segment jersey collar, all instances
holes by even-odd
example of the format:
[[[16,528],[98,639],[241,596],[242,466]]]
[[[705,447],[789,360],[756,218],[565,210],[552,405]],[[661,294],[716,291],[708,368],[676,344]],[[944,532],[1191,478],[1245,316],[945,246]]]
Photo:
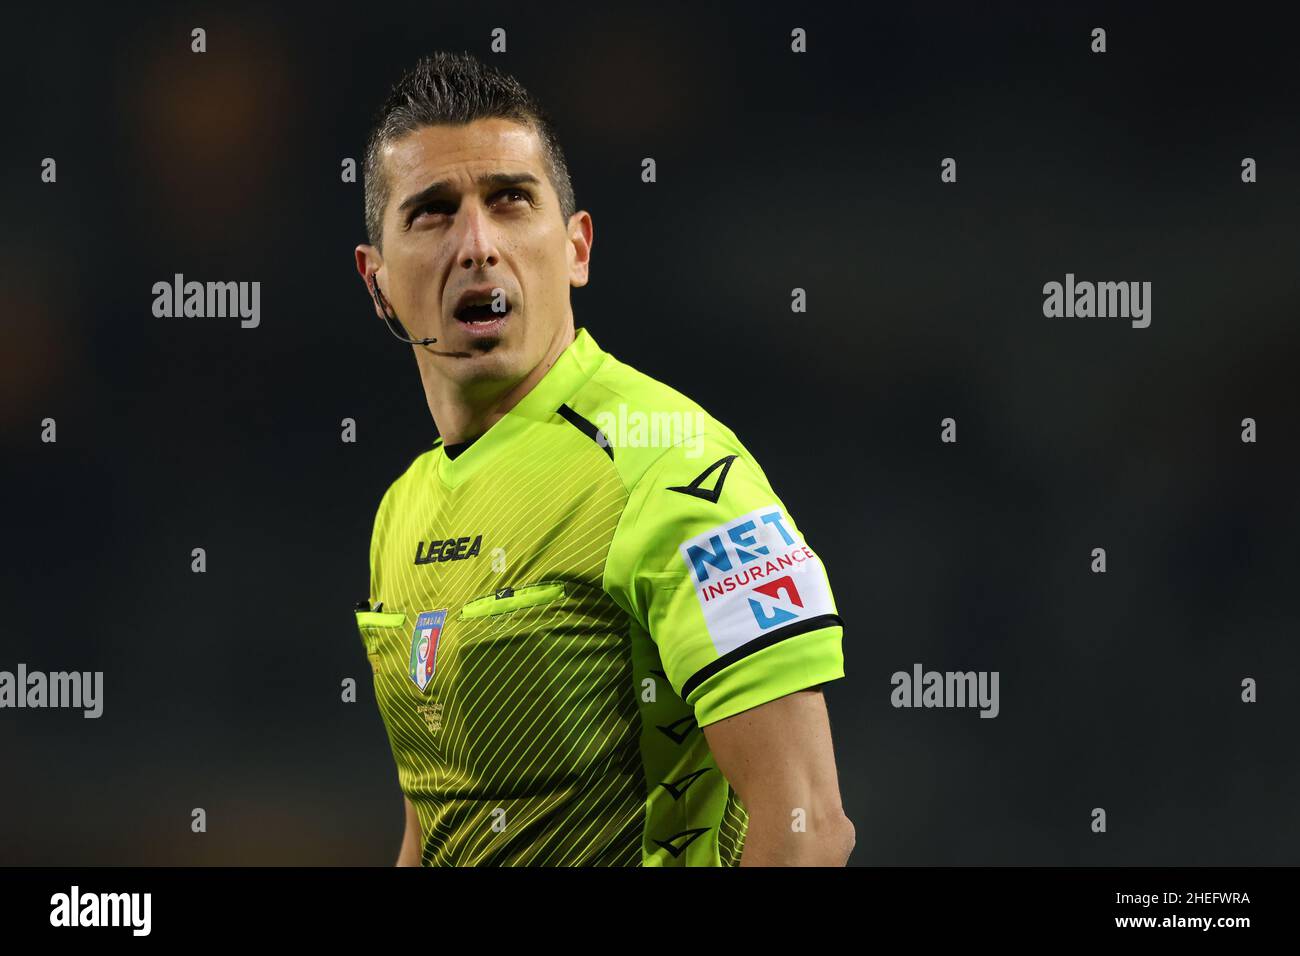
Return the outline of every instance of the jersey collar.
[[[508,444],[532,424],[548,422],[557,416],[557,410],[585,384],[600,366],[607,356],[586,328],[577,328],[574,340],[558,357],[550,369],[517,404],[454,459],[448,459],[439,446],[437,465],[438,477],[449,487],[455,487],[468,478],[498,449]]]

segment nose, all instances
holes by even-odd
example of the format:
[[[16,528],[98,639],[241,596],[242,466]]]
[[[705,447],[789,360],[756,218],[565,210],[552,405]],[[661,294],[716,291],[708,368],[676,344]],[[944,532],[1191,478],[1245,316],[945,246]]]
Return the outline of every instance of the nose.
[[[497,264],[499,258],[493,226],[487,211],[477,204],[466,204],[463,208],[462,221],[463,225],[458,252],[458,261],[462,268],[470,270],[482,270]]]

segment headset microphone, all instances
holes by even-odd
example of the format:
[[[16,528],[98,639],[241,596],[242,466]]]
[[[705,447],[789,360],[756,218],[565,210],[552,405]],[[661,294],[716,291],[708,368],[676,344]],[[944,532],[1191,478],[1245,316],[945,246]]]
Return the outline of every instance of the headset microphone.
[[[437,338],[423,338],[415,341],[407,336],[406,332],[377,285],[377,274],[373,273],[368,277],[373,299],[380,309],[385,321],[393,335],[403,342],[414,345],[429,345],[437,342]]]

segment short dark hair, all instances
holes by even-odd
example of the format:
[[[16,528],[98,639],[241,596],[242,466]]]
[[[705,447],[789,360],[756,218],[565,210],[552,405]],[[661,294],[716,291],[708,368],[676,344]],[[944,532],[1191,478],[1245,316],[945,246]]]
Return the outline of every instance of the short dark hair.
[[[561,214],[565,222],[576,212],[576,204],[567,166],[550,117],[517,79],[494,67],[487,66],[468,53],[438,52],[417,61],[395,84],[375,118],[366,149],[363,174],[366,230],[370,244],[381,248],[383,214],[390,196],[390,185],[380,162],[383,147],[418,129],[436,125],[465,125],[479,119],[496,118],[509,119],[535,129],[540,139],[548,177],[559,199]]]

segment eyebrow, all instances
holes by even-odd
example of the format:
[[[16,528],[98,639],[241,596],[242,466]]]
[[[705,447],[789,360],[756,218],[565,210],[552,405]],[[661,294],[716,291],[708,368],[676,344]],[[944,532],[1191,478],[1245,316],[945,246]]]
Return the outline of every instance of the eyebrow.
[[[540,180],[531,173],[511,173],[495,172],[476,177],[475,185],[499,189],[520,185],[529,185],[540,186]],[[437,198],[445,197],[453,191],[449,181],[437,181],[405,199],[398,207],[398,213],[404,213],[414,207]]]

